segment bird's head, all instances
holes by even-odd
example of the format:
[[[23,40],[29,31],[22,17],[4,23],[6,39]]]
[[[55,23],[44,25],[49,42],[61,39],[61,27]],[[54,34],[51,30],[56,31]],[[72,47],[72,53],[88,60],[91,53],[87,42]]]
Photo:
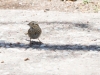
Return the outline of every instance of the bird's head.
[[[39,26],[37,22],[36,21],[32,21],[28,24],[26,25],[29,25],[31,27],[35,27]]]

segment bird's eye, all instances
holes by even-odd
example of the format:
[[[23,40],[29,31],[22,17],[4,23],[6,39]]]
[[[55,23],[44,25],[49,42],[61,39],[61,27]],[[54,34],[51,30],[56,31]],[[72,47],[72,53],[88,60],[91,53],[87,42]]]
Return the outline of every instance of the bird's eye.
[[[35,25],[38,26],[38,24]]]

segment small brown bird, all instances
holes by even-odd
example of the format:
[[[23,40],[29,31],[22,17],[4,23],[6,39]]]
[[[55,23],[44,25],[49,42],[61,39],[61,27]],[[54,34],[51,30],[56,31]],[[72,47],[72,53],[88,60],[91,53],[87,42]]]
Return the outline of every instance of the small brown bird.
[[[28,31],[28,35],[30,38],[30,45],[31,43],[31,39],[38,39],[40,43],[41,41],[39,39],[40,34],[41,36],[42,31],[37,22],[33,21],[32,21],[28,24],[30,27],[30,29]]]

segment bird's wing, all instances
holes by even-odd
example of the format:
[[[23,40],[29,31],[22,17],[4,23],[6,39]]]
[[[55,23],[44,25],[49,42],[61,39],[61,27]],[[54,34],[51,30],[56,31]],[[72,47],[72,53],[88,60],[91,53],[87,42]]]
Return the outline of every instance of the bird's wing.
[[[29,29],[28,32],[29,35],[34,35],[35,34],[34,29]]]

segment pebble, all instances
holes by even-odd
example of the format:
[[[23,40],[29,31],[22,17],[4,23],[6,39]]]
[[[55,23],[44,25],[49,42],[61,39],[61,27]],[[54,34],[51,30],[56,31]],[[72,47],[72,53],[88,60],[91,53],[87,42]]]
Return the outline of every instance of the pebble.
[[[24,61],[28,61],[29,59],[30,58],[25,58]]]
[[[4,63],[4,61],[1,61],[1,63]]]

